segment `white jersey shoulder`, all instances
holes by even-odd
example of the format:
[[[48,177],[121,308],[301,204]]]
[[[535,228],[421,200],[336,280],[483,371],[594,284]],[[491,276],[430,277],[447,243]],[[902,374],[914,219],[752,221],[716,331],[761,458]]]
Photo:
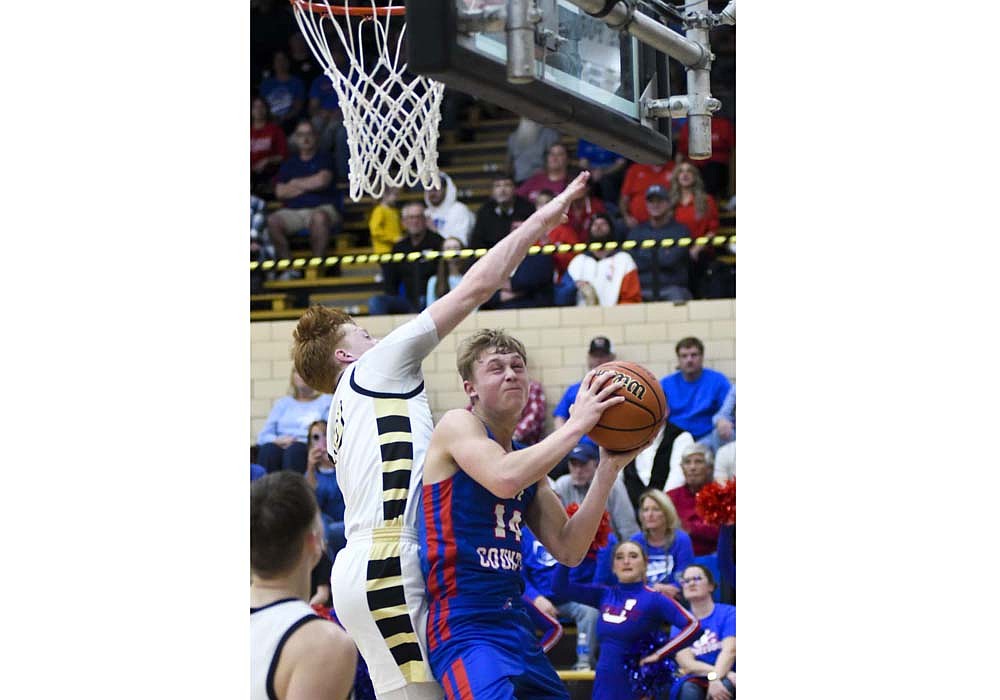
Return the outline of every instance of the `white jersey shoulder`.
[[[273,685],[273,679],[281,651],[291,634],[303,624],[313,619],[320,619],[308,604],[298,599],[287,599],[251,610],[250,632],[251,652],[251,700],[269,700],[275,697]]]

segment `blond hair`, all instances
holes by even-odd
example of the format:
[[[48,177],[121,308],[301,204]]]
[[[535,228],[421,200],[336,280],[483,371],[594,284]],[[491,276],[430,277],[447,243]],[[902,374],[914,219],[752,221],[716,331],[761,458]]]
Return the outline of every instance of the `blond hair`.
[[[674,540],[676,532],[681,526],[681,522],[675,507],[670,498],[666,496],[664,492],[658,489],[653,488],[645,491],[639,496],[638,502],[640,511],[644,500],[648,498],[654,502],[663,514],[665,519],[665,533],[666,541],[662,548],[669,549]],[[643,528],[643,532],[648,544],[650,532],[647,528]]]

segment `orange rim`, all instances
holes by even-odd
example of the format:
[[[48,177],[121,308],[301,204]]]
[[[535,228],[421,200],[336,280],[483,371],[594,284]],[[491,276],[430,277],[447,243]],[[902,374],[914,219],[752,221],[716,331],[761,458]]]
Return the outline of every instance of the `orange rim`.
[[[305,0],[290,0],[290,4],[304,10],[322,14],[328,12],[341,16],[349,15],[354,16],[378,16],[383,17],[388,15],[395,16],[405,15],[405,6],[387,7],[373,7],[369,5],[353,7],[331,2],[330,6],[320,3],[309,2]]]

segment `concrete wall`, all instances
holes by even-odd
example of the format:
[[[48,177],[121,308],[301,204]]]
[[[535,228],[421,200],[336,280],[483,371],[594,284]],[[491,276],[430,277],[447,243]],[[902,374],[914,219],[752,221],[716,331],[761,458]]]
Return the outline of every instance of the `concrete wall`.
[[[642,363],[659,378],[675,369],[674,343],[686,336],[697,336],[705,345],[705,365],[724,373],[733,381],[736,373],[735,300],[702,300],[677,305],[667,302],[607,307],[571,307],[479,312],[467,319],[424,361],[423,368],[430,403],[436,421],[446,410],[467,405],[455,364],[457,345],[477,328],[505,328],[523,342],[529,352],[529,374],[544,384],[549,414],[569,384],[579,381],[586,371],[586,352],[591,338],[599,334],[609,337],[618,359]],[[290,351],[294,320],[251,323],[251,397],[250,440],[253,445],[274,401],[287,392],[292,365]],[[359,317],[358,322],[378,338],[413,316]]]

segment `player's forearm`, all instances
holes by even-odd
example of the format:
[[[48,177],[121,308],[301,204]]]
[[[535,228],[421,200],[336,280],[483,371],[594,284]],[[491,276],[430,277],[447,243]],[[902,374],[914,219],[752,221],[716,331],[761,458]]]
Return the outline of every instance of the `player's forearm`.
[[[526,448],[508,453],[501,459],[495,471],[496,479],[494,484],[483,484],[495,495],[502,498],[512,498],[522,490],[546,476],[551,469],[577,445],[585,433],[584,429],[571,421],[536,444]]]
[[[567,546],[560,555],[550,552],[562,563],[568,566],[576,566],[582,561],[590,547],[605,511],[613,480],[602,479],[596,474],[580,507],[566,523],[561,530],[559,539]]]

